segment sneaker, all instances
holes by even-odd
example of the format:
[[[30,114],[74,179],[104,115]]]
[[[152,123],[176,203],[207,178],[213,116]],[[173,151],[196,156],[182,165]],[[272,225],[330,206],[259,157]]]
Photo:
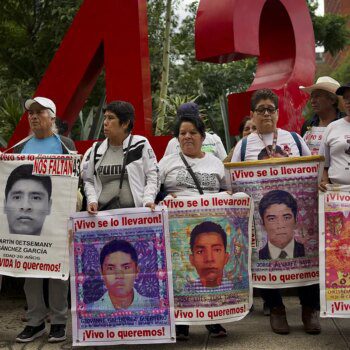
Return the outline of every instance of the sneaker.
[[[45,333],[45,323],[40,324],[42,325],[36,326],[26,326],[22,332],[16,337],[16,342],[25,343],[30,342],[37,338],[41,336]]]
[[[66,326],[63,324],[52,324],[50,330],[48,341],[50,343],[60,342],[66,340]]]
[[[184,341],[189,339],[189,326],[187,325],[176,325],[176,340]]]
[[[227,336],[227,332],[225,328],[224,328],[219,324],[215,324],[211,325],[207,325],[205,326],[210,333],[211,337],[214,338],[226,337]]]

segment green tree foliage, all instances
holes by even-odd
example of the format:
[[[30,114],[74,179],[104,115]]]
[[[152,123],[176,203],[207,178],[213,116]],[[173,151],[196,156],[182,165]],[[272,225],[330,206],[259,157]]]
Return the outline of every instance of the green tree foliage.
[[[70,25],[82,1],[83,0],[2,0],[0,7],[0,64],[2,76],[5,81],[7,86],[14,84],[26,87],[29,89],[34,90],[40,81],[42,76],[49,64],[63,37]]]
[[[325,50],[334,55],[337,53],[350,43],[350,32],[347,26],[347,21],[349,20],[349,16],[345,17],[341,15],[330,13],[326,14],[323,16],[316,16],[315,12],[318,6],[318,2],[309,0],[308,3],[311,17],[313,24],[315,36],[315,41],[317,46],[324,46]]]
[[[23,112],[21,105],[20,106],[18,95],[14,94],[10,94],[12,95],[7,95],[2,97],[2,103],[0,107],[0,124],[1,136],[6,142],[10,138],[19,120],[20,116]],[[1,146],[6,146],[5,144],[1,144]]]
[[[198,1],[194,1],[189,7],[188,15],[184,18],[181,24],[176,30],[173,36],[171,51],[172,64],[170,69],[169,90],[169,95],[192,96],[199,96],[196,101],[201,105],[206,112],[208,120],[208,124],[214,132],[218,133],[223,137],[223,126],[220,109],[219,96],[224,95],[228,93],[245,91],[252,82],[256,68],[256,59],[253,58],[225,64],[215,64],[195,61],[194,25]]]
[[[21,105],[24,99],[33,94],[72,22],[83,0],[1,0],[0,5],[0,134],[6,141],[10,137],[16,124],[23,112]],[[100,98],[104,88],[100,78],[94,91],[97,96],[96,101]]]
[[[151,88],[152,92],[159,90],[159,83],[161,79],[161,73],[162,65],[161,67],[162,57],[162,42],[164,37],[165,23],[165,13],[166,5],[165,1],[149,0],[147,1],[148,17],[148,34],[151,71]]]
[[[350,82],[350,56],[349,56],[344,59],[344,60],[339,66],[332,74],[332,76],[342,84]]]

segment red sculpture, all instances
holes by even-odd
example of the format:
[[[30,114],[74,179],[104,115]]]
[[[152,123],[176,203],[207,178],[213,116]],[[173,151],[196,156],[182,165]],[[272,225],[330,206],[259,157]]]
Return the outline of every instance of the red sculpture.
[[[254,81],[246,93],[229,95],[230,130],[231,134],[238,134],[238,127],[242,118],[250,113],[250,106],[249,102],[252,92],[261,88],[271,88],[277,93],[280,99],[279,106],[279,121],[278,125],[286,129],[299,131],[303,121],[302,110],[307,100],[307,96],[298,89],[299,85],[307,86],[313,83],[315,71],[315,44],[312,24],[307,5],[305,0],[222,0],[218,1],[206,0],[201,0],[198,10],[195,30],[196,56],[198,60],[217,63],[223,63],[258,55],[258,65]]]
[[[56,103],[59,117],[67,122],[70,131],[104,66],[106,74],[106,85],[107,101],[116,100],[128,100],[135,106],[136,114],[135,133],[145,135],[153,145],[158,157],[162,156],[169,137],[153,137],[152,132],[152,120],[146,0],[85,0],[47,70],[34,95],[52,98]],[[236,60],[251,56],[259,56],[259,63],[254,82],[246,93],[229,95],[229,106],[231,117],[231,134],[237,134],[237,127],[241,118],[249,112],[249,98],[252,91],[262,87],[273,88],[281,98],[279,125],[289,129],[297,129],[302,122],[301,112],[307,97],[298,90],[299,85],[307,86],[313,82],[315,69],[315,59],[313,29],[305,0],[201,0],[196,21],[196,51],[198,60],[220,63]],[[21,119],[9,143],[12,145],[28,135],[29,127],[25,113]],[[84,152],[94,141],[76,142],[79,151]]]
[[[146,0],[85,0],[47,70],[34,95],[50,97],[56,104],[59,118],[67,122],[70,131],[104,66],[106,75],[106,87],[107,101],[118,100],[127,100],[135,106],[136,114],[135,133],[144,135],[149,138],[151,143],[163,152],[169,137],[157,137],[157,142],[152,142],[152,101],[151,97],[147,21],[147,7]],[[10,141],[12,145],[28,135],[29,127],[26,112],[22,117]],[[83,152],[91,145],[92,141],[76,143],[79,151]]]

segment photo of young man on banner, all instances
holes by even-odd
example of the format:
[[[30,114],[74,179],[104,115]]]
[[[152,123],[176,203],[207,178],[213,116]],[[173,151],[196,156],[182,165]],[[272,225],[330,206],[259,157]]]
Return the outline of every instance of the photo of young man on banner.
[[[190,263],[196,270],[199,277],[185,288],[194,293],[204,291],[208,288],[212,291],[218,291],[231,290],[233,287],[233,283],[226,277],[224,277],[224,268],[230,257],[229,253],[227,251],[227,234],[221,226],[210,221],[205,221],[200,224],[196,225],[191,232],[190,237],[190,245],[191,253],[189,256]]]
[[[212,324],[230,322],[240,320],[248,313],[252,300],[250,281],[250,241],[251,199],[244,194],[230,195],[224,193],[215,195],[205,195],[198,197],[166,198],[163,203],[168,206],[172,257],[176,323],[190,325]]]
[[[155,307],[159,305],[159,299],[141,295],[135,288],[135,281],[140,271],[138,264],[138,254],[132,244],[125,240],[114,239],[104,245],[100,253],[100,263],[103,280],[107,290],[101,298],[94,302],[87,305],[87,309],[91,311],[98,310],[102,310],[106,311],[116,309],[125,309]]]
[[[321,317],[333,317],[350,318],[350,220],[349,216],[350,206],[350,186],[336,186],[328,185],[328,192],[320,194],[320,208],[319,212],[320,228],[320,279],[321,301]]]
[[[78,175],[74,170],[73,163],[79,162],[80,156],[76,155],[42,155],[2,154],[0,158],[0,180],[2,191],[0,191],[0,214],[1,218],[0,243],[0,258],[2,262],[0,269],[1,274],[18,277],[51,278],[68,280],[69,271],[69,256],[67,223],[71,213],[76,210]]]
[[[253,238],[253,261],[252,265],[253,285],[265,288],[284,288],[294,286],[301,286],[315,283],[318,279],[318,235],[317,204],[319,168],[319,157],[314,156],[318,159],[309,160],[305,164],[304,158],[273,161],[263,161],[260,165],[256,162],[236,163],[232,163],[228,170],[234,192],[241,191],[249,194],[254,198],[255,206],[254,220],[255,224],[255,234]],[[280,176],[271,178],[271,173]],[[239,175],[248,174],[244,178]]]
[[[350,182],[349,171],[350,149],[350,82],[339,87],[335,92],[338,97],[342,96],[346,113],[345,117],[333,122],[326,127],[320,148],[320,152],[325,158],[325,165],[321,182],[319,187],[321,191],[319,203],[320,237],[320,275],[321,297],[321,316],[326,317],[341,317],[348,318],[350,309],[350,285],[349,281],[350,271],[349,267],[350,257],[350,235],[349,224]]]
[[[161,207],[153,212],[147,208],[133,208],[102,211],[95,216],[84,213],[75,214],[71,221],[73,232],[73,248],[71,262],[72,307],[73,327],[73,345],[101,345],[163,343],[175,341],[175,332],[173,306],[173,296],[171,284],[171,263],[169,245],[167,211]],[[95,332],[103,335],[98,338],[94,337]]]
[[[14,169],[9,176],[6,183],[5,194],[4,213],[6,214],[9,227],[9,234],[37,235],[41,235],[43,225],[47,215],[50,215],[52,202],[51,198],[52,188],[52,182],[50,176],[33,175],[33,164],[24,164]]]
[[[265,246],[259,250],[259,259],[263,260],[274,259],[281,259],[303,257],[305,256],[305,249],[303,244],[298,242],[295,238],[295,231],[297,228],[296,222],[297,218],[297,200],[289,193],[282,190],[273,190],[265,194],[260,201],[259,206],[259,212],[266,234],[267,242]]]

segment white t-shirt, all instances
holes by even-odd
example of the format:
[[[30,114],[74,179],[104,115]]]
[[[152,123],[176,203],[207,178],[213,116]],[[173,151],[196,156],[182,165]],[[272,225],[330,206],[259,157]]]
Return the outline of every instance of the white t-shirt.
[[[325,156],[325,167],[328,167],[328,175],[331,182],[337,184],[350,185],[350,124],[344,117],[331,123],[327,126],[323,136],[323,140],[320,149],[319,154]]]
[[[179,196],[195,196],[199,194],[199,192],[192,177],[188,171],[179,154],[172,154],[162,158],[159,164],[161,182],[168,193],[175,193]],[[192,158],[185,156],[185,158],[195,174],[204,193],[218,193],[220,189],[226,189],[224,166],[222,162],[216,157],[209,153],[205,153],[204,158]]]
[[[319,154],[319,150],[322,140],[324,132],[326,128],[326,127],[313,126],[309,128],[308,129],[304,135],[303,138],[310,150],[312,155],[317,155]]]
[[[245,161],[253,160],[257,160],[259,155],[265,151],[266,146],[272,145],[273,141],[273,133],[265,134],[262,135],[263,141],[257,133],[251,133],[247,138],[247,145],[245,155]],[[288,156],[300,156],[299,150],[297,145],[293,137],[290,132],[282,129],[278,129],[277,140],[277,145],[276,152],[280,149]],[[231,162],[241,162],[241,150],[242,140],[240,140],[236,146],[232,157]],[[297,135],[300,141],[302,150],[302,156],[309,156],[311,153],[305,142],[300,135]]]
[[[227,155],[226,151],[221,140],[219,136],[215,134],[210,134],[206,132],[206,136],[202,144],[202,148],[200,149],[204,152],[211,153],[215,156],[221,160],[225,159]],[[164,157],[168,155],[173,154],[179,153],[180,149],[180,147],[178,139],[174,137],[174,138],[170,140],[165,151],[164,156]]]

